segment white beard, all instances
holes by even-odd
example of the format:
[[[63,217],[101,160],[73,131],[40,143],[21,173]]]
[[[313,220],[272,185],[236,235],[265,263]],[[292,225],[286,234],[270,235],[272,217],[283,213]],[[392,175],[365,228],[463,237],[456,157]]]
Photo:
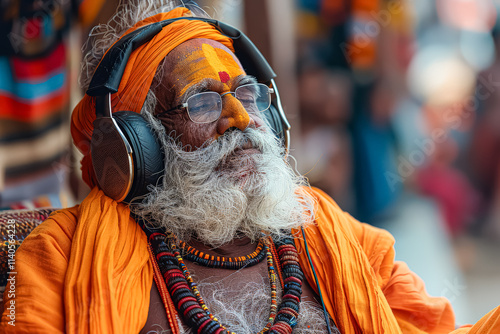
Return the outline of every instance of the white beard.
[[[275,239],[279,239],[283,234],[312,220],[313,214],[313,201],[300,186],[307,184],[302,177],[298,177],[284,160],[283,150],[274,135],[264,130],[248,129],[244,131],[235,130],[227,133],[211,144],[192,152],[185,151],[168,136],[164,136],[162,142],[165,153],[165,172],[161,185],[151,187],[151,191],[141,204],[132,207],[133,211],[155,227],[162,227],[173,233],[182,240],[189,240],[192,236],[209,246],[217,247],[229,242],[239,235],[243,235],[255,240],[261,237],[263,232],[273,234]],[[256,150],[244,151],[239,149],[249,141]]]
[[[226,324],[230,326],[230,330],[235,333],[258,333],[266,325],[269,315],[269,308],[271,301],[269,283],[266,278],[259,282],[255,282],[249,283],[243,287],[236,289],[227,288],[228,282],[231,278],[229,275],[227,278],[215,283],[205,283],[202,281],[198,283],[198,287],[208,306],[212,313],[217,316],[222,324]],[[300,312],[298,318],[298,324],[293,330],[293,334],[323,334],[327,332],[323,311],[318,304],[310,301],[302,301],[300,304]],[[277,303],[281,304],[281,286],[278,282],[277,287]],[[180,325],[183,333],[194,333],[192,329]],[[340,333],[332,330],[332,333]],[[332,321],[329,326],[333,326]]]

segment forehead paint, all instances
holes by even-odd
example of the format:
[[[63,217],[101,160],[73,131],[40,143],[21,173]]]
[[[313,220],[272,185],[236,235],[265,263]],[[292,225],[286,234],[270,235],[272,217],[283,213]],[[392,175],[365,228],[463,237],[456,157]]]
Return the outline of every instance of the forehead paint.
[[[222,71],[218,73],[219,75],[219,77],[222,83],[225,83],[229,81],[230,79],[230,77],[228,73],[224,71]]]
[[[213,46],[212,46],[208,44],[202,44],[202,52],[203,54],[206,58],[209,64],[213,69],[217,71],[218,69],[219,78],[220,76],[222,83],[222,77],[226,78],[226,83],[230,78],[229,74],[226,71],[226,66],[222,63],[217,54]],[[221,73],[225,73],[225,75],[221,75]]]
[[[177,84],[179,85],[180,95],[183,95],[190,86],[206,78],[211,78],[226,84],[233,78],[245,74],[239,65],[230,53],[225,50],[219,48],[215,48],[211,45],[202,43],[202,47],[182,57],[172,73],[177,79]]]
[[[230,79],[230,75],[226,72],[226,68],[225,66],[220,60],[215,50],[211,45],[207,44],[203,44],[202,46],[202,50],[204,55],[209,63],[215,70],[220,69],[222,70],[218,72],[218,74],[221,82],[224,83],[228,82]]]

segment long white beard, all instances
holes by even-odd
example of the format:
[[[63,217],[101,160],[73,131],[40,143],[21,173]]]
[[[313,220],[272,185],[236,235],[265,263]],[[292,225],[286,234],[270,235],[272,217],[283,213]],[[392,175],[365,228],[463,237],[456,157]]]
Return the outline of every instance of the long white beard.
[[[266,131],[251,129],[243,131],[236,130],[227,133],[211,144],[192,152],[185,151],[169,137],[162,140],[165,151],[165,172],[161,185],[152,188],[150,193],[141,204],[134,207],[134,212],[144,217],[153,227],[163,227],[185,241],[195,237],[202,242],[213,247],[218,247],[231,241],[238,235],[244,235],[254,240],[258,239],[263,232],[272,233],[277,239],[286,231],[312,221],[313,211],[313,201],[300,186],[307,185],[303,178],[297,176],[283,158],[283,150],[273,135]],[[252,154],[246,154],[239,149],[249,141],[256,150]]]

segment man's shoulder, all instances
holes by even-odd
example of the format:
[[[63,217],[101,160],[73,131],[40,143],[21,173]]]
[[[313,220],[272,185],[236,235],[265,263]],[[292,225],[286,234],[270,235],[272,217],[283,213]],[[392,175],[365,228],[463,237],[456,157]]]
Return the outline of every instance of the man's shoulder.
[[[29,248],[35,246],[40,247],[44,244],[49,244],[58,248],[67,248],[71,242],[76,228],[78,212],[78,205],[70,208],[62,209],[52,212],[48,218],[34,229],[26,238],[21,245],[19,251],[21,252],[29,246]]]
[[[67,234],[73,234],[76,226],[77,220],[78,215],[79,205],[68,208],[62,209],[57,210],[51,213],[49,217],[32,232],[45,233],[50,233],[54,231],[61,231]],[[39,229],[39,231],[35,230]]]
[[[339,208],[338,204],[325,192],[322,190],[316,187],[312,186],[304,186],[300,188],[307,193],[313,198],[317,201],[325,201],[333,205],[338,208]]]
[[[308,187],[304,186],[300,188],[304,192],[313,200],[314,204],[315,216],[322,211],[332,211],[336,213],[344,213],[344,212],[337,203],[332,197],[322,190],[318,188],[310,186]]]

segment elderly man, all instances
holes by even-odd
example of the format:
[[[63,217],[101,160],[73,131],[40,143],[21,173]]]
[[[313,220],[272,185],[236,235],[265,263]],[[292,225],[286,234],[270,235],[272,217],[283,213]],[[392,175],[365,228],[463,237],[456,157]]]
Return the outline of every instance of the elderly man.
[[[446,333],[454,330],[454,317],[448,300],[428,296],[421,281],[402,263],[394,263],[393,239],[388,233],[357,222],[320,190],[308,188],[304,181],[295,175],[283,158],[284,150],[269,130],[261,109],[252,105],[258,97],[268,107],[267,88],[248,75],[233,51],[232,41],[208,23],[185,19],[168,25],[130,55],[117,93],[112,96],[112,111],[127,110],[142,114],[156,134],[164,152],[164,173],[159,184],[151,186],[149,196],[128,206],[107,196],[96,185],[89,145],[97,108],[95,98],[86,95],[75,109],[72,118],[72,133],[75,143],[85,156],[82,162],[83,178],[94,189],[80,206],[58,211],[31,233],[16,254],[17,273],[14,297],[5,295],[2,325],[6,332],[95,332],[252,333],[322,333],[339,331],[343,333]],[[82,83],[87,86],[102,54],[115,41],[114,36],[126,36],[141,27],[173,18],[193,16],[189,10],[181,7],[162,13],[146,0],[135,6],[125,6],[115,18],[119,31],[107,31],[87,59]],[[477,329],[498,329],[495,310]],[[6,308],[16,305],[14,326]]]

